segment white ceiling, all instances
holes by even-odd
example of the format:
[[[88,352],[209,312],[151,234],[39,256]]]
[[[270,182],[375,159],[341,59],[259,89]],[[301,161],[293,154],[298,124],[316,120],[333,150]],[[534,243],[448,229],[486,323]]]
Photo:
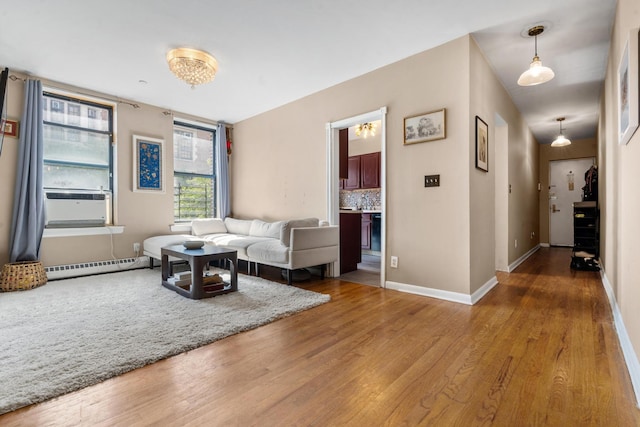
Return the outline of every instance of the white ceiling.
[[[497,74],[541,143],[548,143],[559,130],[555,117],[566,116],[565,135],[574,139],[595,136],[600,93],[606,65],[615,0],[449,0],[445,1],[411,0],[319,0],[311,2],[287,0],[182,1],[122,0],[99,1],[73,0],[46,1],[22,0],[2,9],[0,13],[0,65],[35,76],[202,117],[234,123],[472,32]],[[209,51],[219,61],[219,71],[214,82],[192,89],[171,74],[165,61],[166,51],[183,45]],[[533,55],[533,39],[521,36],[522,31],[541,21],[551,27],[538,38],[538,52],[544,64],[555,70],[556,79],[536,87],[520,88],[515,83],[520,73],[526,69]]]

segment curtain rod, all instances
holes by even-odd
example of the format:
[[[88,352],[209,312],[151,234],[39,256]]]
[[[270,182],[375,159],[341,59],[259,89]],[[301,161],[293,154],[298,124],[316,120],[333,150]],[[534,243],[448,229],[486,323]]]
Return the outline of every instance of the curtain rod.
[[[15,81],[19,80],[23,82],[27,81],[26,80],[26,79],[21,78],[13,74],[10,74],[8,78],[13,81]]]
[[[125,101],[119,98],[117,98],[104,94],[100,93],[96,94],[94,93],[86,93],[74,86],[69,85],[72,89],[61,87],[54,82],[53,83],[45,79],[40,79],[45,81],[43,81],[43,86],[51,88],[57,90],[74,93],[80,95],[89,97],[102,99],[108,101],[128,105],[136,109],[140,108],[139,104],[132,102]],[[28,78],[21,78],[12,74],[8,77],[13,81],[19,80],[23,82],[26,82]]]
[[[122,104],[128,105],[135,109],[141,108],[138,103],[126,101],[119,98],[110,97],[109,95],[101,94],[97,95],[83,92],[72,85],[72,89],[62,88],[53,84],[47,83],[46,86],[63,91],[76,93],[80,95],[96,98],[101,98],[105,100]],[[224,124],[229,128],[233,128],[233,126],[223,121],[212,120],[206,124],[218,125],[219,124]],[[11,73],[8,78],[13,81],[18,81],[26,82],[28,78],[21,78]],[[170,110],[163,110],[162,115],[174,117],[174,112]],[[158,108],[157,106],[153,106]]]

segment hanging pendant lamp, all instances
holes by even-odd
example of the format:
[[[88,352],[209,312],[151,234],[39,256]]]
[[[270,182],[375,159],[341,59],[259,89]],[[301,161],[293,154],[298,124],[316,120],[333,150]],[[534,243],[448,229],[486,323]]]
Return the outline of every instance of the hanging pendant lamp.
[[[537,36],[544,31],[544,26],[539,25],[531,28],[527,31],[530,37],[534,37],[535,43],[535,54],[528,70],[522,73],[517,82],[519,86],[533,86],[547,82],[554,78],[554,72],[548,67],[543,66],[537,51]]]
[[[356,136],[360,136],[362,133],[364,138],[367,138],[369,135],[373,137],[375,136],[376,128],[376,124],[373,122],[367,122],[362,124],[358,124],[355,128],[355,132]]]
[[[556,139],[551,143],[551,147],[562,147],[567,146],[571,144],[571,143],[572,142],[563,135],[562,126],[562,122],[566,119],[563,117],[555,119],[560,123],[560,133]]]

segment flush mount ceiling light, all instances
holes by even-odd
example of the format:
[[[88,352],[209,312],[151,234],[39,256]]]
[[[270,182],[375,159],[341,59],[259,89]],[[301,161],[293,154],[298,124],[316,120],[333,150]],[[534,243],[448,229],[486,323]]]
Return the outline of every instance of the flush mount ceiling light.
[[[197,85],[207,83],[213,80],[218,69],[218,64],[215,58],[206,52],[189,48],[177,48],[169,51],[166,57],[170,70],[180,79],[188,83],[193,88]]]
[[[364,133],[363,137],[366,138],[370,135],[375,136],[376,127],[374,123],[368,122],[366,123],[360,124],[355,127],[355,132],[356,136],[360,136],[363,132]]]
[[[571,141],[564,136],[562,130],[562,122],[566,119],[563,117],[555,119],[560,123],[560,133],[556,139],[551,143],[551,147],[562,147],[567,146],[571,144]]]
[[[521,86],[533,86],[547,82],[554,78],[554,73],[550,68],[543,66],[537,51],[537,36],[544,31],[544,26],[539,25],[529,29],[527,34],[535,39],[535,54],[528,70],[521,74],[517,83]]]

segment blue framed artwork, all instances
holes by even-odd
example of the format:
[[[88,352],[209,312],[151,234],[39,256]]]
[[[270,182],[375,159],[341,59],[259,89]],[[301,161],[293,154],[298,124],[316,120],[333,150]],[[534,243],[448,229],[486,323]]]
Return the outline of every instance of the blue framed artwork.
[[[133,135],[133,156],[134,160],[133,175],[133,191],[138,192],[164,193],[164,140],[136,135]]]

